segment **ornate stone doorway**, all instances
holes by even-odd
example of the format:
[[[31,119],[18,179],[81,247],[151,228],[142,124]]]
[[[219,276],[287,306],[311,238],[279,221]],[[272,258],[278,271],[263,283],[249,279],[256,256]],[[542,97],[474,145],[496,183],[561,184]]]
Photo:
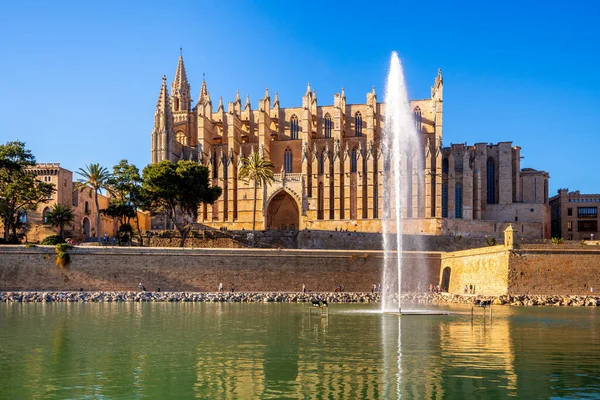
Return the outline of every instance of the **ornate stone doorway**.
[[[266,229],[295,230],[299,229],[299,212],[297,204],[294,198],[289,193],[284,190],[282,190],[273,197],[269,203],[266,216]]]

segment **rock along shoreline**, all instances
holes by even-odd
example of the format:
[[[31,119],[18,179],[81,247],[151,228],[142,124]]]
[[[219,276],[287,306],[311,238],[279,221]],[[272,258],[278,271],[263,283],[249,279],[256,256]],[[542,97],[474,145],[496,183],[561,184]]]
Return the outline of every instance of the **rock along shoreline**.
[[[379,293],[357,292],[319,292],[309,293],[287,292],[172,292],[124,291],[8,291],[0,293],[0,302],[14,303],[23,302],[79,302],[83,303],[90,302],[225,302],[248,303],[272,302],[283,303],[310,302],[314,300],[325,300],[329,303],[379,303],[381,298]],[[509,295],[495,296],[461,295],[442,293],[408,293],[402,295],[402,302],[416,304],[436,304],[440,305],[455,304],[474,304],[476,300],[491,300],[494,305],[529,306],[600,306],[600,296],[570,295],[561,296],[537,295]]]

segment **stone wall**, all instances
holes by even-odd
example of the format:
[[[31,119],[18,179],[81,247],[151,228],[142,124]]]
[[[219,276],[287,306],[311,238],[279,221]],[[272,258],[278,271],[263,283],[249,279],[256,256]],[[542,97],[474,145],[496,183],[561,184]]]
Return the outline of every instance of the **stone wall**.
[[[1,246],[0,251],[0,291],[15,290],[67,290],[104,291],[137,290],[139,281],[149,290],[176,291],[215,291],[221,281],[225,290],[230,291],[232,286],[238,291],[299,291],[304,283],[309,291],[333,291],[339,283],[349,292],[370,292],[372,285],[380,282],[383,262],[383,253],[378,251],[344,251],[241,249],[191,249],[145,248],[79,247],[69,250],[71,262],[65,270],[55,266],[55,256],[53,247],[40,246],[31,249],[21,246]],[[440,253],[429,253],[405,252],[404,257],[405,270],[403,276],[404,290],[426,289],[429,284],[437,282],[440,260]]]
[[[592,295],[600,290],[600,249],[595,246],[580,246],[576,248],[570,246],[538,245],[536,246],[523,246],[510,254],[510,266],[508,280],[508,293],[520,294],[555,295]]]
[[[467,287],[467,292],[473,292],[477,294],[494,295],[502,295],[507,293],[508,287],[508,269],[509,249],[504,246],[491,246],[491,247],[460,251],[450,253],[446,253],[442,255],[440,274],[440,281],[443,286],[449,286],[446,288],[449,293],[460,294],[464,294]],[[443,278],[444,273],[449,274],[449,279],[446,284]]]
[[[517,295],[592,295],[600,291],[600,246],[538,244],[536,245],[522,245],[515,249],[502,246],[496,246],[442,254],[439,282],[443,284],[444,269],[449,267],[450,275],[448,291],[455,294],[463,294],[466,286],[474,285],[476,294],[497,296],[506,294]]]

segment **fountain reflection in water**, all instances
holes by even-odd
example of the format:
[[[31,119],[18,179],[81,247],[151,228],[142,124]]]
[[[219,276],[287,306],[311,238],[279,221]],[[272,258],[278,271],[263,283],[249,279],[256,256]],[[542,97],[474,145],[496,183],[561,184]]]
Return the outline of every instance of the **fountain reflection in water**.
[[[382,312],[398,312],[402,310],[400,297],[402,289],[402,232],[403,222],[413,206],[409,198],[412,194],[413,189],[409,183],[414,181],[419,187],[423,181],[421,148],[418,135],[413,119],[407,94],[402,65],[397,53],[393,51],[390,61],[390,66],[386,84],[385,103],[385,121],[382,141],[383,169],[383,236],[385,255],[382,282]],[[398,300],[396,305],[393,298],[397,295]]]

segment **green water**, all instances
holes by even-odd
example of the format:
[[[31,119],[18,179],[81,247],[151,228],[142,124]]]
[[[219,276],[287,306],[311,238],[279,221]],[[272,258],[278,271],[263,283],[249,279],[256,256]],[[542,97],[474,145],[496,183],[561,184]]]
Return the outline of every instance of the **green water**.
[[[469,308],[445,308],[456,312],[448,316],[394,316],[374,313],[375,305],[332,305],[327,319],[311,313],[305,304],[206,304],[198,303],[8,304],[0,304],[0,398],[16,399],[143,398],[204,398],[209,399],[284,398],[328,399],[467,398],[600,398],[600,310],[595,308],[495,308],[492,322],[483,320],[479,312],[472,322]]]

